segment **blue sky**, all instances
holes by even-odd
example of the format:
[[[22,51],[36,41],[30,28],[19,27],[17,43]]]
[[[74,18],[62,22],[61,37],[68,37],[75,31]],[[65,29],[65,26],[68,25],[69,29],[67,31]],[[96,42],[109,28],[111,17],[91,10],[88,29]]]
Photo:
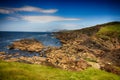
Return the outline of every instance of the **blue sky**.
[[[41,32],[52,31],[61,30],[68,29],[66,30],[80,29],[82,28],[91,26],[108,22],[115,21],[120,21],[120,1],[118,0],[0,0],[0,31],[18,31]]]

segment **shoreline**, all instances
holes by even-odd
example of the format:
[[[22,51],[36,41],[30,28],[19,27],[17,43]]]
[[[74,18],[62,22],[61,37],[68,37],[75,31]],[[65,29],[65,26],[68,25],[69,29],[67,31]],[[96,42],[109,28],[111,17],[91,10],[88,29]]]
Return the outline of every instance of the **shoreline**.
[[[87,69],[89,67],[91,67],[103,70],[114,73],[120,75],[120,73],[119,66],[120,68],[119,59],[119,54],[120,50],[119,43],[120,45],[119,38],[116,34],[111,36],[104,34],[101,35],[100,32],[101,29],[106,27],[106,25],[109,26],[114,25],[114,23],[110,24],[107,24],[99,25],[92,27],[84,29],[73,31],[68,31],[55,33],[56,37],[57,38],[61,41],[62,45],[61,47],[48,47],[48,48],[45,52],[46,57],[43,59],[42,55],[40,58],[39,56],[34,58],[28,59],[30,58],[22,57],[23,61],[28,60],[32,62],[32,63],[39,64],[47,65],[51,66],[58,67],[65,70],[80,71]],[[32,49],[32,51],[40,50],[36,48],[34,49],[36,50]],[[19,41],[16,46],[20,47],[18,45]],[[22,48],[24,48],[23,46]],[[28,48],[27,50],[29,50]]]

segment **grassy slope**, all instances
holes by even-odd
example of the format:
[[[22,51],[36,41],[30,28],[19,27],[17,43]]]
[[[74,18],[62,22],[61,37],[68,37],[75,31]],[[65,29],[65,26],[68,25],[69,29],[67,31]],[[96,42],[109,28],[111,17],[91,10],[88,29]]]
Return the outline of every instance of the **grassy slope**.
[[[104,27],[100,28],[100,29],[97,34],[105,34],[106,35],[117,33],[118,36],[120,32],[120,22],[119,24],[109,25],[105,25]],[[111,36],[112,35],[110,35],[110,36]],[[115,34],[115,36],[116,36],[116,35]]]
[[[50,67],[38,65],[27,64],[14,62],[8,62],[0,61],[0,80],[120,80],[120,76],[118,76],[114,74],[105,72],[105,71],[98,70],[96,69],[90,68],[81,72],[77,72],[65,71],[63,70]]]
[[[111,23],[110,25],[110,23],[103,25],[104,26],[100,28],[96,34],[97,34],[97,36],[103,39],[108,39],[112,38],[116,39],[114,38],[120,39],[120,22],[116,22],[118,23]]]

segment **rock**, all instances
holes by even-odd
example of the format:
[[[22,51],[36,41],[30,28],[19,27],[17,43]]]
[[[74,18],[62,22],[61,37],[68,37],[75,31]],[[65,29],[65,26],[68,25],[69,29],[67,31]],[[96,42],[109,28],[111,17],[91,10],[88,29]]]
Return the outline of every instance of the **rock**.
[[[114,73],[120,75],[120,67],[109,64],[105,64],[101,66],[101,69],[106,71]]]
[[[19,56],[21,54],[19,53],[15,53],[14,56]]]
[[[7,53],[3,52],[0,52],[0,60],[4,60],[6,57],[5,53],[6,54]]]
[[[4,55],[6,53],[4,52],[0,52],[0,55]]]
[[[23,40],[16,41],[12,43],[13,44],[7,47],[10,49],[16,49],[28,51],[33,52],[40,52],[44,47],[41,42],[38,41],[34,39],[21,39]]]
[[[16,58],[8,58],[10,59],[6,59],[5,61],[10,62],[15,62],[19,60]]]
[[[59,67],[66,70],[71,70],[78,71],[83,70],[89,67],[91,66],[84,60],[80,58],[81,59],[77,59],[75,55],[71,55],[66,53],[66,49],[65,51],[61,49],[55,49],[57,50],[53,49],[49,52],[48,53],[46,56],[47,56],[47,62],[48,62],[57,67]]]
[[[92,62],[88,62],[92,67],[96,69],[100,69],[101,68],[99,63]]]
[[[6,57],[6,55],[0,55],[0,60],[4,60]]]

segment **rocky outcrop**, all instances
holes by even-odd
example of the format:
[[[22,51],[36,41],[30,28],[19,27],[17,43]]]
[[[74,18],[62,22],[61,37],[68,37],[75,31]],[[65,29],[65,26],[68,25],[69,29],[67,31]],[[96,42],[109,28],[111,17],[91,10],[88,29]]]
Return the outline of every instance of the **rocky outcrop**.
[[[44,64],[46,62],[46,58],[44,57],[35,56],[31,57],[20,56],[20,53],[16,53],[8,54],[4,52],[0,52],[0,60],[4,60],[8,62],[19,62],[33,64]]]
[[[34,39],[21,39],[23,40],[16,41],[12,43],[12,44],[7,47],[10,49],[16,49],[23,50],[31,52],[40,52],[44,47],[41,42],[38,41]]]
[[[81,42],[82,44],[83,40],[79,40],[77,39],[73,41],[65,44],[63,44],[63,46],[59,48],[49,48],[46,52],[47,56],[46,54],[47,60],[48,62],[53,64],[54,65],[67,70],[73,70],[78,71],[83,70],[91,66],[95,66],[94,67],[96,66],[92,65],[91,64],[90,62],[92,62],[98,66],[95,68],[100,68],[99,66],[97,57],[90,51],[88,47],[80,45]]]
[[[77,56],[73,55],[68,54],[70,53],[67,54],[64,50],[58,49],[50,49],[52,50],[48,52],[47,57],[46,59],[48,60],[46,61],[54,65],[55,66],[59,67],[63,69],[68,70],[80,71],[85,69],[91,66],[85,61],[85,60],[81,58],[77,58]]]
[[[5,53],[6,52],[0,52],[0,60],[4,60],[6,56]]]
[[[104,25],[99,25],[92,27],[79,30],[69,31],[59,32],[55,34],[57,34],[57,38],[59,38],[63,44],[61,48],[60,48],[64,53],[76,56],[79,60],[82,59],[87,62],[93,67],[99,68],[104,70],[118,74],[120,73],[120,53],[120,36],[119,38],[120,30],[120,22],[111,22],[113,23],[102,24]],[[106,27],[105,29],[107,29],[107,32],[103,31],[105,32],[100,33],[101,28],[103,28]],[[113,30],[111,29],[112,27],[113,29]],[[109,28],[110,25],[110,30]],[[53,53],[55,52],[50,52]],[[98,33],[99,31],[99,35]],[[111,67],[108,67],[109,66]]]

